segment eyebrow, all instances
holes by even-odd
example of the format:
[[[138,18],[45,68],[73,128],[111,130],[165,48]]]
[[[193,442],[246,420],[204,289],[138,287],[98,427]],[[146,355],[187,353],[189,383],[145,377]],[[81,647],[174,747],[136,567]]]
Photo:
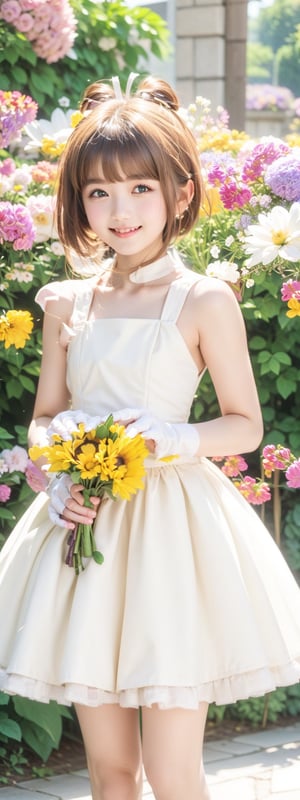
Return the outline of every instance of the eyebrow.
[[[138,175],[134,174],[134,175],[127,176],[127,177],[120,181],[110,181],[104,178],[93,178],[93,177],[86,180],[84,185],[86,186],[92,184],[106,184],[110,183],[123,182],[135,180],[156,180],[156,179],[149,176],[143,175]]]

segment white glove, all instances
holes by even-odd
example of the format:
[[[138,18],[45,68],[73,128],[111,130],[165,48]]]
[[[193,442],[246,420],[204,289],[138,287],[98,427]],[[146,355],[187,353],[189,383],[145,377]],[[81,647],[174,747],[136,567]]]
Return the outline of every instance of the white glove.
[[[192,424],[186,423],[168,423],[161,420],[153,415],[146,409],[124,409],[114,412],[114,417],[117,421],[124,422],[134,419],[126,428],[126,432],[131,439],[139,433],[146,439],[152,439],[155,443],[155,455],[159,458],[171,455],[181,455],[191,457],[195,456],[199,448],[200,442],[200,436],[198,431]]]
[[[71,440],[71,434],[76,430],[78,430],[79,423],[84,423],[85,429],[89,431],[95,428],[99,423],[103,422],[104,418],[91,416],[78,409],[61,412],[54,417],[47,429],[46,435],[49,440],[54,435],[60,436],[64,441]]]
[[[57,477],[55,476],[51,481],[47,489],[47,493],[50,500],[48,508],[48,514],[51,521],[62,528],[69,527],[69,523],[61,518],[60,513],[61,515],[65,507],[66,501],[70,496],[70,487],[72,486],[73,482],[71,478],[68,474],[64,474]]]

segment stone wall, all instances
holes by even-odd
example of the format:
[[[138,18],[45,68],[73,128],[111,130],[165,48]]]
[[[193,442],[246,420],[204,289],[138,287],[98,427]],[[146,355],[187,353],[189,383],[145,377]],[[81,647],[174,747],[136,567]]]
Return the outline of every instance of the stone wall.
[[[245,123],[245,74],[247,27],[247,0],[176,0],[176,47],[175,51],[176,69],[176,84],[183,106],[193,102],[197,95],[202,95],[210,100],[214,109],[219,105],[225,106],[230,113],[230,126],[242,129]]]

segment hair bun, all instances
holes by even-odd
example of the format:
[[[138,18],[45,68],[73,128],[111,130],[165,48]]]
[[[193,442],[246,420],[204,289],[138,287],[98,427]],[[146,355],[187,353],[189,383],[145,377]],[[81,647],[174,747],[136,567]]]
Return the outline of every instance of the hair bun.
[[[179,100],[177,94],[167,82],[163,80],[149,76],[140,83],[136,92],[135,96],[148,100],[177,111],[179,107]]]
[[[91,84],[85,89],[80,105],[80,111],[83,113],[91,111],[95,107],[101,103],[105,102],[108,100],[115,99],[115,95],[114,88],[108,84],[102,81],[98,81]]]

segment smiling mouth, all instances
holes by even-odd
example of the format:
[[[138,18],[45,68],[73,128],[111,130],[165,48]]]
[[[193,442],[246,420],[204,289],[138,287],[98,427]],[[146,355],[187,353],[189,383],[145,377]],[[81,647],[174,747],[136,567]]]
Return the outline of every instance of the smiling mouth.
[[[111,232],[112,232],[118,235],[127,235],[131,233],[133,233],[139,230],[140,230],[141,226],[137,226],[135,227],[114,228],[110,228]]]

